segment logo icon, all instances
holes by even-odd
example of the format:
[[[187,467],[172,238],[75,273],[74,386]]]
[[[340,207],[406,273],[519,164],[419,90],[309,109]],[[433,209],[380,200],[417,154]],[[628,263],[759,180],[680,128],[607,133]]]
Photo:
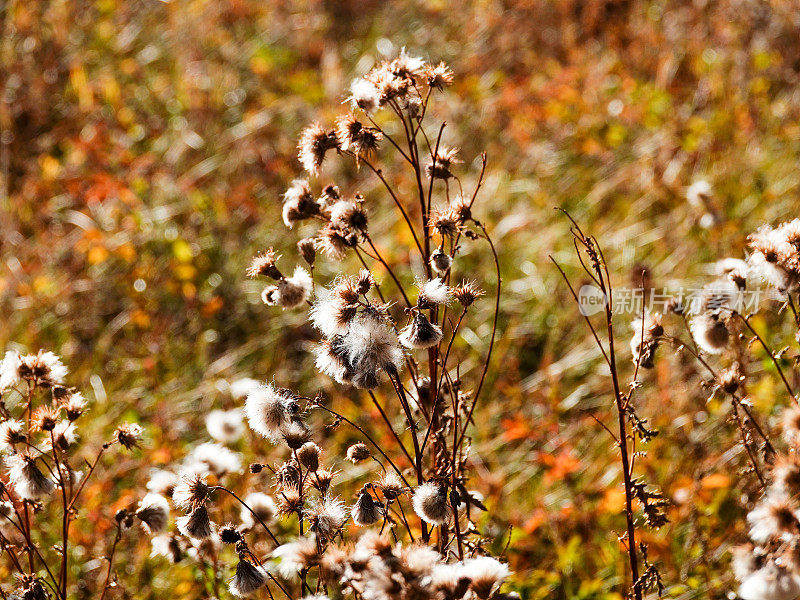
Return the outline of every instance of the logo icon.
[[[581,314],[588,316],[595,314],[602,311],[606,305],[606,298],[601,289],[594,285],[586,284],[581,287],[578,293],[579,307]]]

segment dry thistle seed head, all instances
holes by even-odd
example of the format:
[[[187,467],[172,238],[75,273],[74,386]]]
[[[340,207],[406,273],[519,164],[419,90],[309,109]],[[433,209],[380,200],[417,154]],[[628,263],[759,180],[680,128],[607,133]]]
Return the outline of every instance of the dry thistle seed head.
[[[432,269],[439,275],[445,275],[451,267],[453,260],[451,256],[443,251],[442,248],[438,248],[430,255],[430,264]]]
[[[250,595],[261,587],[266,583],[267,577],[264,568],[257,566],[242,558],[240,558],[236,568],[236,573],[229,581],[228,588],[231,594],[237,597],[245,597]]]
[[[39,431],[44,431],[49,432],[53,430],[58,422],[60,412],[60,408],[56,406],[42,405],[35,410],[32,416],[32,425],[34,430]]]
[[[75,425],[67,420],[61,420],[56,425],[52,431],[52,445],[56,448],[66,452],[77,440],[77,434]]]
[[[485,556],[464,560],[464,571],[469,574],[471,581],[470,589],[474,592],[476,596],[482,600],[486,600],[492,596],[510,574],[509,567],[492,557]]]
[[[339,499],[325,496],[321,502],[318,502],[305,512],[310,524],[310,530],[323,540],[332,540],[339,531],[346,521],[348,516],[347,510],[343,502]]]
[[[368,156],[378,149],[378,144],[383,137],[381,132],[377,129],[365,126],[353,115],[343,115],[336,120],[336,135],[342,151],[348,151],[352,152],[358,156]]]
[[[796,535],[800,532],[800,523],[797,518],[794,505],[785,495],[771,491],[747,516],[747,520],[750,526],[749,535],[750,539],[759,544],[765,544],[783,534]]]
[[[228,444],[234,443],[240,439],[244,433],[245,427],[243,414],[240,408],[228,410],[212,410],[206,417],[205,422],[206,428],[211,438],[218,442]]]
[[[384,472],[376,486],[380,490],[387,501],[392,501],[396,500],[408,490],[408,489],[398,475],[394,471]]]
[[[24,574],[19,579],[17,590],[10,598],[22,600],[48,600],[49,596],[48,592],[37,576]]]
[[[420,288],[417,303],[418,308],[424,310],[434,308],[439,305],[447,305],[450,301],[451,295],[451,291],[441,278],[434,278],[427,281],[423,284],[417,284]]]
[[[297,222],[316,216],[320,214],[320,206],[315,200],[308,182],[304,180],[295,180],[284,194],[283,203],[283,220],[287,227],[291,229]]]
[[[0,450],[5,451],[13,451],[16,444],[22,443],[27,440],[27,436],[24,432],[24,426],[21,421],[13,419],[9,419],[0,423]]]
[[[795,453],[789,456],[779,455],[772,466],[772,486],[777,493],[786,495],[787,497],[794,498],[800,495],[800,459]]]
[[[226,523],[219,531],[220,541],[224,544],[236,544],[242,540],[242,534],[233,523]]]
[[[453,297],[465,308],[467,308],[473,304],[477,298],[482,296],[486,293],[477,286],[476,282],[464,280],[459,287],[457,287],[452,290]]]
[[[361,526],[366,526],[371,525],[379,521],[381,517],[380,509],[369,492],[365,490],[361,490],[358,498],[351,511],[354,524]]]
[[[429,218],[429,226],[443,238],[448,237],[453,238],[458,234],[460,226],[457,213],[449,209],[442,211],[436,211],[431,214]]]
[[[292,415],[297,412],[297,404],[291,391],[284,389],[277,389],[271,384],[265,383],[251,390],[247,396],[244,407],[244,413],[252,430],[274,443],[280,442],[282,438],[282,427],[288,424]]]
[[[246,529],[250,529],[256,526],[258,519],[265,523],[269,523],[273,521],[277,513],[277,507],[272,497],[261,492],[251,492],[244,497],[244,502],[250,510],[243,506],[240,511],[240,519],[242,526]],[[255,518],[252,514],[255,513]]]
[[[339,229],[331,223],[327,223],[324,227],[319,230],[317,234],[317,244],[320,251],[328,257],[335,260],[343,260],[346,256],[348,249],[356,247],[359,241],[357,233]]]
[[[333,149],[338,148],[339,145],[335,131],[324,130],[319,123],[313,123],[303,130],[298,143],[298,157],[305,170],[312,174],[316,174],[321,166],[327,151]]]
[[[447,501],[447,495],[445,487],[433,482],[427,482],[417,487],[414,492],[413,499],[413,507],[416,514],[427,523],[434,525],[444,525],[449,521],[450,515],[450,510]]]
[[[329,492],[333,478],[335,477],[336,473],[325,469],[319,469],[314,473],[314,477],[310,481],[311,485],[321,493],[319,494],[325,495]]]
[[[721,354],[726,348],[730,339],[730,333],[723,319],[714,314],[708,313],[702,313],[692,318],[690,322],[690,329],[694,339],[702,350],[710,354]]]
[[[371,457],[371,453],[368,447],[360,442],[352,445],[347,449],[347,459],[355,464]]]
[[[114,436],[115,440],[121,445],[128,450],[131,450],[138,447],[143,431],[139,425],[134,423],[120,425],[116,430]]]
[[[332,340],[324,340],[319,344],[314,347],[315,361],[316,368],[321,372],[331,377],[340,384],[349,384],[352,380],[353,372],[346,361],[346,357],[341,342],[343,336],[337,336]]]
[[[358,294],[363,295],[367,294],[374,285],[375,283],[373,276],[367,269],[360,270],[355,282],[355,287]]]
[[[432,160],[426,167],[426,172],[429,177],[446,180],[454,176],[451,170],[453,165],[463,162],[457,157],[458,153],[458,148],[451,148],[440,146],[438,150],[435,154],[435,160]]]
[[[437,66],[430,65],[426,65],[423,72],[423,76],[426,84],[430,87],[438,90],[442,90],[452,84],[454,79],[453,72],[444,62],[440,62]]]
[[[739,363],[734,363],[730,367],[720,372],[718,376],[718,382],[720,387],[728,394],[734,394],[738,389],[740,384],[745,378],[741,371]]]
[[[313,442],[306,442],[297,450],[297,458],[301,465],[313,472],[318,470],[320,462],[321,449]]]
[[[659,344],[658,339],[663,333],[662,318],[660,314],[657,313],[653,314],[647,314],[642,318],[636,318],[632,323],[632,328],[633,332],[630,344],[633,362],[643,368],[650,369],[654,367],[654,356]]]
[[[169,519],[169,505],[165,497],[159,494],[151,493],[147,493],[139,503],[135,516],[140,520],[145,531],[149,534],[158,533],[165,529]]]
[[[283,487],[275,494],[278,510],[278,514],[284,516],[292,514],[300,514],[304,509],[304,500],[298,489],[294,487]]]
[[[364,206],[364,198],[358,193],[353,200],[339,200],[330,207],[329,216],[331,225],[341,232],[357,233],[362,235],[366,235],[368,224],[368,216]]]
[[[281,435],[284,441],[291,450],[298,450],[307,442],[310,435],[310,430],[303,422],[298,419],[292,419],[289,423],[282,426],[281,431]]]
[[[369,113],[377,109],[381,102],[381,95],[375,83],[364,78],[358,78],[353,81],[350,88],[351,94],[350,99],[354,107],[359,108],[365,112]]]
[[[321,558],[315,538],[300,537],[295,541],[280,546],[274,549],[271,554],[271,558],[279,560],[275,567],[279,574],[286,579],[291,579],[297,576],[297,573],[314,567],[319,565]]]
[[[282,280],[283,275],[277,267],[276,262],[280,256],[276,254],[272,248],[269,249],[256,255],[252,260],[247,270],[247,276],[253,278],[260,276],[265,276],[277,280]]]
[[[21,499],[32,501],[51,494],[55,489],[55,483],[40,470],[36,463],[36,457],[29,454],[13,454],[6,459],[8,470],[7,474],[9,482],[16,493]]]
[[[431,323],[427,317],[420,311],[415,311],[412,322],[401,331],[399,336],[399,340],[402,345],[410,349],[425,349],[437,345],[443,337],[443,333],[440,327]]]
[[[65,397],[59,400],[65,411],[68,420],[72,422],[76,421],[86,411],[87,402],[80,392],[71,392]]]
[[[313,238],[304,238],[297,242],[298,251],[302,258],[308,265],[313,267],[315,262],[316,254],[315,242],[314,242]]]
[[[207,509],[204,505],[195,507],[190,514],[180,517],[176,520],[176,524],[179,531],[184,535],[191,538],[203,540],[212,534],[213,530],[212,524],[209,517]]]
[[[198,475],[194,475],[189,477],[183,477],[173,490],[172,497],[176,506],[187,511],[191,510],[198,506],[204,505],[208,500],[211,489],[207,483],[205,477]]]
[[[296,490],[300,490],[302,478],[299,467],[293,459],[286,462],[277,469],[274,475],[276,487],[281,490],[291,489]]]

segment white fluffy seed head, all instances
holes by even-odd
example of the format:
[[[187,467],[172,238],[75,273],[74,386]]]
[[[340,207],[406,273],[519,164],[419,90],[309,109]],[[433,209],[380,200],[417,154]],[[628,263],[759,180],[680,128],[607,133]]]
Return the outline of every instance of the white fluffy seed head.
[[[242,410],[237,408],[230,410],[213,410],[207,415],[205,420],[206,428],[210,436],[219,443],[229,444],[237,442],[243,434],[245,429]]]
[[[446,489],[432,482],[427,482],[417,487],[414,492],[413,499],[413,507],[415,512],[421,519],[430,524],[435,525],[444,525],[449,521],[450,511],[448,506]]]
[[[250,391],[245,402],[244,411],[250,427],[253,431],[275,443],[279,443],[281,439],[281,429],[290,422],[290,406],[293,401],[290,393],[284,390],[278,390],[273,385],[266,383]]]

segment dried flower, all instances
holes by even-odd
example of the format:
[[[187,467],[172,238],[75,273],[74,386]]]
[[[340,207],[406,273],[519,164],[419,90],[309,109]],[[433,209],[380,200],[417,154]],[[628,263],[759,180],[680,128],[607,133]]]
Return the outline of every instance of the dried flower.
[[[205,504],[211,491],[204,477],[198,475],[182,477],[179,483],[175,487],[172,496],[175,505],[187,511]]]
[[[313,442],[307,442],[300,447],[297,452],[297,458],[300,463],[309,470],[313,472],[318,470],[321,451],[319,447]]]
[[[143,429],[137,424],[131,423],[120,425],[115,432],[115,439],[124,447],[128,450],[131,450],[138,447],[138,443],[141,437]]]
[[[289,422],[290,417],[298,410],[293,395],[290,391],[283,389],[277,389],[270,384],[262,384],[248,394],[244,407],[244,411],[251,429],[274,443],[278,443],[281,439],[281,428]]]
[[[352,509],[353,522],[357,525],[362,526],[367,526],[375,523],[380,520],[381,514],[378,506],[370,493],[366,490],[362,490],[357,500]]]
[[[492,557],[485,556],[464,560],[464,571],[469,574],[471,581],[470,587],[477,597],[483,600],[488,599],[500,586],[510,574],[509,567]]]
[[[399,340],[402,345],[411,349],[422,349],[431,347],[437,345],[443,337],[443,333],[440,327],[431,323],[427,317],[421,312],[417,311],[414,315],[411,323],[400,332]]]
[[[196,539],[203,539],[209,537],[213,532],[212,524],[209,518],[208,511],[204,505],[200,505],[193,509],[190,514],[180,517],[176,520],[176,524],[180,532],[188,537]]]
[[[147,493],[139,503],[136,513],[136,517],[142,522],[142,525],[146,532],[151,534],[163,531],[166,527],[169,517],[169,505],[165,497],[159,494],[151,493]]]
[[[229,444],[234,443],[240,439],[244,432],[245,428],[242,411],[239,408],[230,410],[213,410],[207,415],[205,420],[206,428],[210,436],[215,440],[221,443]]]
[[[429,87],[441,90],[446,87],[452,84],[453,80],[453,72],[444,62],[440,62],[437,66],[427,65],[423,73],[426,82]]]
[[[313,505],[306,511],[306,515],[309,520],[311,530],[315,532],[320,538],[327,540],[331,540],[339,531],[347,519],[347,510],[343,502],[338,499],[327,496],[322,501]]]
[[[316,541],[312,538],[300,538],[295,541],[282,545],[272,550],[271,557],[274,559],[278,559],[277,568],[278,573],[286,579],[290,579],[296,576],[301,570],[310,568],[318,565],[321,557],[317,549]]]
[[[172,563],[178,563],[184,558],[184,541],[176,535],[171,533],[167,533],[162,535],[154,536],[151,540],[151,557],[161,556],[168,559]]]
[[[800,532],[800,524],[793,505],[789,501],[787,497],[782,494],[772,492],[747,515],[747,520],[750,525],[749,536],[755,543],[765,543],[774,538],[779,537],[783,534],[796,535]]]
[[[352,445],[347,449],[347,459],[355,464],[367,459],[372,455],[369,449],[365,444],[359,442]]]
[[[444,487],[432,482],[427,482],[417,487],[414,492],[413,499],[413,507],[415,512],[421,519],[430,524],[435,525],[444,525],[449,521],[450,515],[450,511],[448,506],[446,489]]]
[[[16,444],[26,441],[27,437],[23,429],[23,422],[13,419],[8,419],[0,424],[0,450],[5,451],[13,451]]]
[[[245,597],[256,591],[266,583],[267,578],[263,567],[259,567],[244,559],[240,559],[237,565],[235,575],[230,579],[228,588],[232,595],[239,597]]]
[[[463,162],[457,158],[458,148],[451,148],[440,146],[438,150],[435,154],[434,160],[426,166],[426,172],[429,177],[440,179],[448,179],[452,177],[451,167],[456,164]]]
[[[40,470],[36,463],[36,458],[28,454],[13,454],[7,458],[8,466],[8,479],[18,496],[25,500],[36,500],[53,492],[55,488],[54,482]]]
[[[315,216],[320,214],[320,206],[315,200],[308,182],[304,180],[294,180],[284,195],[283,200],[283,220],[287,227],[292,228],[295,223]]]
[[[482,296],[486,293],[477,286],[473,281],[463,281],[460,286],[453,289],[452,292],[453,297],[465,308],[471,306],[477,298]]]
[[[320,123],[314,123],[302,131],[298,146],[299,153],[298,156],[300,161],[303,166],[309,173],[316,174],[321,166],[327,151],[338,147],[338,141],[335,131],[328,131],[321,127]]]
[[[278,281],[284,277],[276,265],[276,263],[279,257],[271,247],[267,251],[260,253],[253,258],[250,265],[247,270],[247,276],[253,278],[260,276],[265,276]]]
[[[713,314],[707,313],[702,313],[692,318],[690,325],[692,335],[700,348],[704,351],[710,354],[719,354],[723,352],[727,346],[730,338],[730,334],[726,325],[723,320]]]
[[[297,242],[298,251],[302,258],[309,266],[313,266],[315,262],[316,254],[315,242],[314,242],[313,238],[304,238]]]
[[[445,275],[451,267],[453,260],[451,256],[443,251],[441,248],[437,248],[430,256],[430,264],[432,269],[439,275]]]
[[[381,99],[380,92],[374,83],[362,78],[360,78],[353,81],[351,87],[351,94],[350,99],[355,107],[357,107],[368,113],[373,111],[378,108]]]
[[[420,286],[420,291],[417,302],[418,308],[423,309],[431,309],[438,305],[445,305],[449,303],[451,295],[451,291],[441,278],[434,278],[427,281]]]
[[[250,529],[256,526],[256,519],[253,515],[253,512],[263,523],[269,523],[273,521],[277,512],[277,508],[275,502],[269,495],[259,492],[252,492],[244,497],[244,502],[249,508],[249,510],[243,506],[240,512],[240,520],[242,524],[246,529]]]

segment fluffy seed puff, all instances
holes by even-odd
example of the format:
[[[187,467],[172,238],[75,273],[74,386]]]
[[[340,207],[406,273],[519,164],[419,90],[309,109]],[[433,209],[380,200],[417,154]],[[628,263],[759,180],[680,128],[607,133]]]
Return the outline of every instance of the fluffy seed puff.
[[[431,254],[429,262],[433,270],[440,275],[445,275],[451,268],[453,260],[451,256],[443,251],[441,248],[438,248]]]
[[[298,157],[305,170],[312,174],[316,174],[321,166],[326,154],[329,150],[337,148],[339,144],[335,131],[324,130],[319,123],[313,123],[302,132],[298,145]]]
[[[172,495],[173,500],[176,506],[184,510],[189,511],[206,503],[211,490],[204,477],[195,474],[195,476],[183,477],[180,481],[174,488]]]
[[[352,152],[357,156],[368,156],[378,148],[378,144],[383,137],[381,132],[377,129],[365,126],[352,115],[345,115],[336,120],[336,133],[338,141],[342,151],[348,151]]]
[[[299,571],[313,567],[319,564],[321,557],[318,551],[317,544],[313,537],[309,538],[304,537],[296,540],[296,541],[284,544],[274,549],[271,554],[271,558],[279,560],[276,567],[279,574],[286,579],[291,579],[297,576]]]
[[[439,326],[431,323],[429,319],[420,311],[414,311],[412,322],[401,331],[399,337],[400,343],[404,346],[411,349],[425,349],[437,345],[441,340],[443,336],[443,332]]]
[[[423,520],[427,523],[434,525],[445,525],[449,520],[451,512],[448,505],[446,488],[430,481],[419,486],[415,489],[412,502],[415,513]]]
[[[765,497],[747,516],[747,520],[750,526],[749,536],[755,543],[764,544],[773,539],[783,539],[800,534],[800,525],[796,509],[784,494],[772,492]]]
[[[274,520],[277,510],[274,500],[268,495],[261,492],[250,492],[244,499],[244,503],[251,509],[249,510],[243,506],[240,512],[240,520],[242,524],[246,529],[250,529],[256,526],[257,522],[256,517],[265,523],[269,523]]]
[[[726,348],[730,339],[730,333],[726,324],[720,316],[712,313],[702,313],[692,318],[690,322],[690,328],[693,338],[701,349],[709,354],[721,354]]]
[[[358,78],[353,81],[350,88],[351,94],[349,99],[355,107],[359,108],[367,113],[370,113],[379,107],[381,99],[381,95],[379,90],[375,83],[364,78]]]
[[[24,433],[23,424],[21,421],[14,419],[9,419],[0,423],[0,450],[7,451],[13,450],[15,445],[24,442],[28,436]]]
[[[213,531],[213,527],[209,517],[207,508],[203,505],[195,508],[187,515],[180,517],[175,521],[178,529],[182,534],[194,539],[204,539],[210,536]]]
[[[800,595],[800,577],[793,573],[783,565],[778,565],[773,559],[769,559],[766,564],[743,580],[737,594],[744,600],[793,600]]]
[[[165,497],[159,494],[152,493],[148,493],[140,501],[135,515],[141,522],[142,526],[146,532],[151,534],[163,531],[166,527],[169,517],[169,505]]]
[[[311,293],[313,286],[313,281],[311,276],[302,266],[297,266],[291,277],[285,278],[278,281],[276,285],[269,286],[264,289],[261,296],[264,303],[271,306],[279,306],[285,309],[298,307],[307,301]]]
[[[310,529],[316,533],[320,538],[327,540],[331,540],[339,531],[346,521],[348,516],[347,510],[344,504],[341,500],[326,496],[322,501],[317,503],[305,512],[310,524]]]
[[[378,311],[363,313],[351,323],[348,333],[343,338],[342,343],[347,357],[347,361],[353,372],[352,383],[356,388],[369,389],[376,387],[379,383],[379,374],[381,370],[391,374],[397,373],[402,366],[403,354],[399,344],[397,336],[389,327]]]
[[[431,309],[438,305],[445,305],[449,303],[451,296],[451,291],[441,278],[433,278],[420,285],[420,292],[418,296],[417,305],[419,309]]]
[[[440,179],[448,179],[454,176],[451,169],[454,165],[463,162],[457,157],[459,149],[455,148],[440,147],[436,153],[434,160],[426,166],[426,172],[429,177]]]
[[[485,600],[491,597],[510,574],[508,566],[492,557],[486,556],[481,556],[464,561],[464,572],[468,574],[471,580],[470,588],[479,599]]]
[[[207,415],[205,420],[206,428],[210,436],[215,440],[224,444],[229,444],[237,442],[243,434],[245,428],[241,409],[233,409],[231,410],[213,410]]]
[[[294,399],[294,395],[288,390],[282,389],[276,389],[273,385],[266,383],[250,391],[245,402],[244,411],[251,429],[255,432],[276,444],[281,441],[282,428],[289,424],[291,416],[297,413],[299,409]]]
[[[235,574],[229,581],[228,587],[231,594],[237,597],[244,597],[248,596],[259,589],[266,583],[267,577],[264,568],[255,565],[244,559],[240,559],[237,565]]]
[[[15,491],[23,500],[35,500],[51,494],[55,488],[55,484],[52,479],[43,473],[36,464],[36,458],[28,454],[14,454],[7,458],[8,478]]]
[[[369,449],[365,444],[359,442],[350,446],[347,450],[346,456],[349,461],[355,464],[367,459],[372,455]]]
[[[381,517],[381,513],[380,508],[370,493],[362,489],[356,502],[352,508],[351,513],[354,523],[359,526],[367,526],[375,523],[379,521]]]
[[[320,206],[316,201],[307,180],[294,180],[290,186],[284,194],[283,199],[283,220],[287,227],[291,229],[297,222],[316,216],[320,214]]]

